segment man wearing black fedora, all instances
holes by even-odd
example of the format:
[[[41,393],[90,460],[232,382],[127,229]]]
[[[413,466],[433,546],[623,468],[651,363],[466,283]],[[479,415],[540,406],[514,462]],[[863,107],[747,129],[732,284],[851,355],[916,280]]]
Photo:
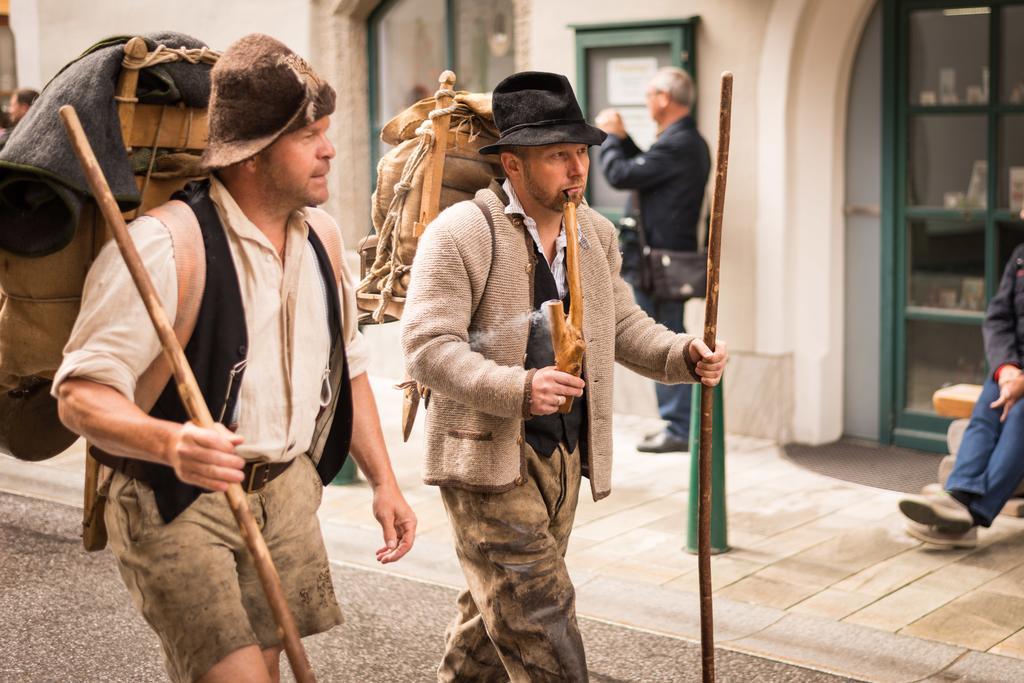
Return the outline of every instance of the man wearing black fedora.
[[[433,390],[427,421],[424,480],[440,487],[468,587],[457,599],[457,614],[446,635],[446,649],[438,673],[438,681],[587,681],[588,673],[575,613],[574,590],[564,561],[583,475],[589,478],[593,499],[605,498],[611,491],[613,363],[617,361],[645,376],[663,382],[719,382],[727,354],[723,342],[712,352],[699,338],[670,332],[640,310],[619,273],[620,259],[613,225],[582,202],[589,169],[588,147],[602,142],[605,134],[585,122],[567,78],[554,73],[524,72],[507,77],[493,91],[493,112],[502,137],[481,152],[499,154],[505,177],[440,214],[421,238],[403,316],[402,341],[409,375]],[[583,333],[587,346],[582,379],[555,370],[551,340],[538,309],[551,298],[570,305],[565,270],[566,235],[561,218],[567,197],[578,205],[580,275],[585,302]],[[574,399],[570,413],[557,413],[568,397]]]

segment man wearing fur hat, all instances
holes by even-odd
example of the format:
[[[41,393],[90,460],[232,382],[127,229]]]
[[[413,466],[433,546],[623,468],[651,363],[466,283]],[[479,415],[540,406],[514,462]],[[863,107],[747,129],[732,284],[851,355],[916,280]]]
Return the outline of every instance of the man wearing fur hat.
[[[574,592],[564,560],[583,475],[588,477],[595,501],[609,495],[611,486],[613,363],[617,361],[650,378],[667,383],[702,381],[711,387],[719,382],[727,356],[724,342],[712,352],[699,338],[673,333],[649,318],[635,303],[619,273],[620,259],[613,225],[585,204],[579,206],[579,266],[586,303],[583,334],[587,346],[582,380],[554,369],[550,336],[537,312],[545,300],[560,299],[568,310],[562,209],[567,196],[580,205],[589,169],[588,146],[602,142],[606,134],[586,124],[566,77],[552,73],[526,72],[508,77],[494,89],[493,110],[502,137],[482,153],[499,153],[506,178],[440,214],[421,238],[404,312],[402,340],[410,375],[433,390],[428,416],[425,482],[440,486],[468,587],[457,599],[458,614],[447,632],[446,649],[438,674],[439,681],[587,681],[587,667],[575,615]],[[569,397],[574,400],[569,414],[556,412]]]
[[[281,640],[253,564],[222,492],[233,481],[241,484],[264,536],[301,636],[325,631],[342,622],[316,515],[323,487],[338,472],[349,449],[374,488],[373,510],[383,529],[385,544],[376,554],[381,563],[400,559],[413,544],[416,520],[395,482],[367,375],[367,346],[357,330],[351,282],[336,277],[321,234],[340,238],[336,224],[316,207],[328,198],[327,175],[334,150],[326,135],[336,93],[300,58],[276,40],[259,34],[245,37],[228,48],[211,72],[210,138],[202,160],[212,177],[177,196],[198,218],[206,261],[205,289],[185,352],[213,416],[219,416],[216,430],[191,425],[170,381],[148,413],[137,405],[148,366],[160,355],[160,344],[116,248],[107,245],[85,282],[81,311],[53,384],[64,423],[102,450],[97,456],[114,469],[106,511],[109,543],[134,602],[160,638],[168,674],[173,681],[277,681]],[[181,255],[167,223],[147,216],[133,222],[131,234],[171,319],[175,317],[179,286],[175,259]]]

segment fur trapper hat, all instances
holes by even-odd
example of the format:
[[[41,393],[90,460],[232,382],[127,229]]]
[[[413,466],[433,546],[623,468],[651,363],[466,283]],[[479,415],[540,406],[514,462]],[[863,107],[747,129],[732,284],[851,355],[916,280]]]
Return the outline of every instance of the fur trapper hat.
[[[308,63],[275,38],[261,34],[249,34],[230,45],[211,70],[211,93],[209,103],[209,140],[202,157],[202,166],[208,170],[219,169],[248,159],[269,146],[280,136],[308,125],[334,112],[336,96],[334,89],[317,75]]]

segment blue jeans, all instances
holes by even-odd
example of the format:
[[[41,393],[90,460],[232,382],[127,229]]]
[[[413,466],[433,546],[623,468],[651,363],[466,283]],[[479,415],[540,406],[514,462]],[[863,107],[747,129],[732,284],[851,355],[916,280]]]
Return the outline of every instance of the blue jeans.
[[[660,417],[668,422],[667,431],[680,439],[688,440],[689,432],[692,386],[688,384],[667,385],[656,382],[656,395]],[[647,293],[634,289],[635,301],[649,316],[672,331],[678,333],[685,332],[683,321],[684,302],[652,299]]]
[[[1005,422],[1000,422],[1002,408],[993,409],[988,406],[999,397],[999,387],[990,377],[984,385],[958,451],[954,468],[946,484],[946,490],[965,492],[974,496],[968,505],[975,520],[984,526],[989,526],[1024,478],[1024,401],[1019,401],[1010,411]]]

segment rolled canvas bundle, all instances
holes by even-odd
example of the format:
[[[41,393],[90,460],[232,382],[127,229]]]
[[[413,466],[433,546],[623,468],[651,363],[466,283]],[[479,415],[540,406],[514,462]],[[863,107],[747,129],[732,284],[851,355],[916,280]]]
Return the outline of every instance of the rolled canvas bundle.
[[[475,192],[487,186],[501,170],[496,157],[480,155],[478,149],[497,140],[498,132],[492,119],[490,95],[459,91],[451,94],[451,105],[438,109],[436,98],[426,98],[411,106],[386,124],[380,138],[393,147],[380,161],[377,168],[377,186],[372,199],[372,219],[376,234],[369,236],[360,247],[363,254],[363,278],[356,292],[363,323],[382,323],[397,319],[408,288],[411,269],[422,225],[417,227],[424,209],[423,202],[428,193],[425,186],[428,168],[435,153],[432,120],[440,114],[450,115],[447,139],[443,152],[443,169],[436,207],[432,207],[431,215],[460,201],[473,198]]]

